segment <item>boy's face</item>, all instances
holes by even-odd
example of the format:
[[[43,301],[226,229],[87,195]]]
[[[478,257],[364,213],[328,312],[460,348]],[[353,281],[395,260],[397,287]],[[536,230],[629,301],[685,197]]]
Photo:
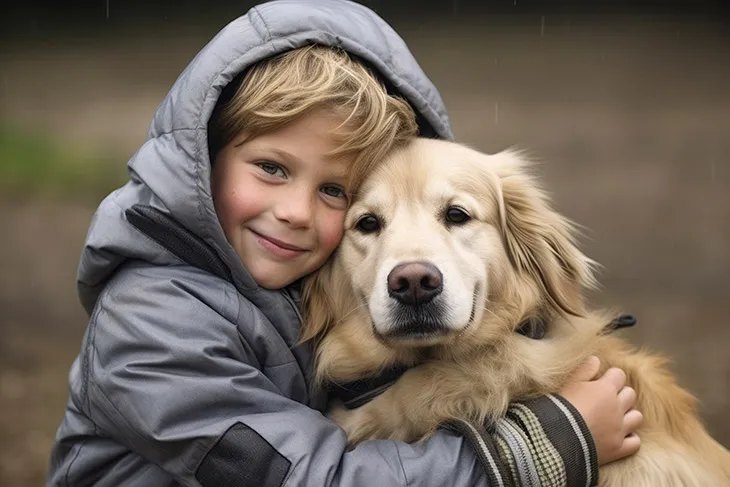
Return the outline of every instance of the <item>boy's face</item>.
[[[214,165],[211,183],[215,208],[226,237],[251,275],[261,287],[278,290],[319,268],[332,253],[342,238],[345,213],[348,205],[346,190],[347,171],[352,161],[347,155],[333,158],[326,155],[338,147],[330,132],[342,122],[319,112],[315,112],[272,132],[247,140],[239,136],[221,150]]]

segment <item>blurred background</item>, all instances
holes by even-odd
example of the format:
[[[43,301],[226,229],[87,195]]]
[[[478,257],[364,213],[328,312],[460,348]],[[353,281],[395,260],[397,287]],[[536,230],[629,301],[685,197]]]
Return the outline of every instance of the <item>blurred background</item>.
[[[638,316],[638,327],[627,332],[632,341],[669,355],[680,382],[701,399],[701,413],[713,435],[730,447],[730,354],[730,110],[730,24],[718,1],[584,2],[460,0],[366,1],[399,30],[445,98],[458,139],[488,152],[516,146],[527,150],[540,161],[539,169],[560,210],[587,228],[584,250],[605,266],[601,279],[604,289],[592,297],[597,304],[613,306]],[[226,23],[246,11],[252,2],[187,0],[146,2],[97,0],[69,2],[9,2],[0,7],[0,406],[0,485],[25,487],[44,483],[48,452],[67,399],[67,371],[76,354],[87,321],[75,295],[75,269],[85,233],[96,203],[126,178],[125,163],[143,141],[152,114],[179,73],[206,42]]]

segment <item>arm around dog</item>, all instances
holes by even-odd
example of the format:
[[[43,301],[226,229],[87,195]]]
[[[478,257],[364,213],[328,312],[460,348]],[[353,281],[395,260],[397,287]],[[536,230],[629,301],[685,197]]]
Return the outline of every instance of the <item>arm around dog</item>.
[[[598,459],[590,431],[577,410],[565,399],[556,395],[550,395],[523,402],[511,404],[505,416],[486,428],[463,421],[454,421],[444,426],[464,436],[478,453],[478,458],[485,470],[489,486],[540,486],[575,487],[596,486],[598,481]]]
[[[146,267],[121,269],[105,290],[92,318],[83,352],[85,379],[81,397],[75,399],[99,431],[166,471],[177,482],[186,486],[355,486],[388,485],[462,486],[485,485],[484,474],[475,455],[460,436],[442,431],[426,444],[416,445],[386,441],[370,441],[347,453],[345,432],[317,411],[282,395],[280,378],[288,376],[286,369],[297,363],[267,364],[262,352],[269,345],[251,342],[239,329],[263,326],[261,322],[245,322],[251,319],[250,304],[224,282],[211,284],[211,278],[198,270]]]

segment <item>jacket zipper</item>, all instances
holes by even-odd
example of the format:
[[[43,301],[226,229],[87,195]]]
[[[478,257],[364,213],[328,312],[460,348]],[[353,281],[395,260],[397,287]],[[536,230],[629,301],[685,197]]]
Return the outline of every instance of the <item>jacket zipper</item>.
[[[501,430],[501,434],[507,441],[511,449],[517,453],[514,457],[516,463],[519,463],[518,472],[523,473],[528,483],[523,487],[540,487],[541,485],[539,479],[534,477],[528,458],[529,452],[526,451],[521,441],[511,429],[505,425],[502,425],[499,429]]]

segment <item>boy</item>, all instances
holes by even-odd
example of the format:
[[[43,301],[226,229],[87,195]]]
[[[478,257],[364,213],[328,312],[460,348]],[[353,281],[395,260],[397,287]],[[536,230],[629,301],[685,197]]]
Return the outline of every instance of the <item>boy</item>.
[[[509,485],[526,465],[537,472],[543,485],[594,485],[597,465],[629,454],[639,447],[635,440],[623,441],[637,426],[627,419],[633,400],[616,371],[594,382],[595,364],[564,391],[564,409],[539,400],[509,422],[522,433],[528,451],[519,453],[495,436],[491,470],[484,471],[463,438],[445,431],[420,446],[374,440],[346,453],[344,433],[321,414],[326,399],[307,390],[312,357],[308,346],[296,346],[301,320],[298,309],[298,282],[328,259],[342,236],[344,214],[361,178],[391,148],[414,134],[452,138],[441,99],[398,36],[378,16],[360,5],[334,0],[291,2],[284,0],[258,6],[220,32],[186,68],[156,113],[146,142],[129,163],[130,182],[103,201],[93,218],[79,268],[79,295],[90,317],[82,348],[70,374],[70,399],[53,450],[48,485],[145,486],[222,486]]]

